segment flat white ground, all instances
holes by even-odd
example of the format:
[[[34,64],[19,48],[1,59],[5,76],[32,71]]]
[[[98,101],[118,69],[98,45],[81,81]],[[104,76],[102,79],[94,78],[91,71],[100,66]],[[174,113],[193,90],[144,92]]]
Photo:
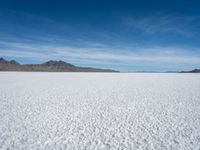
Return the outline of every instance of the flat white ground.
[[[200,74],[153,74],[97,73],[32,73],[0,72],[0,149],[57,149],[135,149],[158,149],[163,150],[167,149],[182,150],[200,150]]]

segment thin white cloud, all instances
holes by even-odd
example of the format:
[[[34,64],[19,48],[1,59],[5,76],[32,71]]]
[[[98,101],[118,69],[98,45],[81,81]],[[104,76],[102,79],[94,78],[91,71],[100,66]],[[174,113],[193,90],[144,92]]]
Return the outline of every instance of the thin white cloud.
[[[122,64],[120,65],[139,63],[144,64],[148,64],[150,63],[156,65],[168,65],[187,64],[191,65],[195,64],[200,64],[199,55],[195,54],[196,55],[191,55],[187,50],[178,48],[163,48],[159,47],[153,48],[145,48],[133,47],[131,51],[130,47],[127,51],[124,46],[124,52],[120,49],[114,49],[106,45],[101,45],[98,47],[93,47],[81,48],[62,46],[57,46],[39,45],[35,44],[13,43],[9,43],[10,47],[5,49],[0,49],[0,56],[3,57],[7,56],[12,57],[33,58],[37,60],[43,60],[45,61],[51,59],[61,59],[66,61],[79,62],[85,63],[108,64]],[[137,50],[137,53],[134,53],[134,50]],[[92,44],[93,45],[99,45],[96,43]]]
[[[141,31],[146,34],[165,33],[169,32],[170,33],[174,33],[186,36],[191,36],[195,34],[196,32],[193,30],[192,30],[191,26],[194,25],[194,22],[199,20],[200,18],[196,16],[185,16],[185,17],[174,15],[162,16],[157,15],[153,16],[143,17],[138,18],[134,17],[123,17],[122,22],[124,24],[131,29],[135,30],[136,29]]]

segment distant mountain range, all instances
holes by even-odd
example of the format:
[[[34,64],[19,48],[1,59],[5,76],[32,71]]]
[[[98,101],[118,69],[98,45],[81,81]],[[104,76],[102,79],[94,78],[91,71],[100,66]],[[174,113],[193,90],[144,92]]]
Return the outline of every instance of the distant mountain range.
[[[61,61],[57,61],[51,60],[46,62],[42,64],[21,64],[14,60],[8,61],[3,58],[0,58],[0,71],[22,71],[45,72],[120,72],[115,70],[109,69],[102,69],[86,67],[79,67],[66,62],[59,60]]]
[[[60,60],[60,61],[51,60],[41,64],[21,64],[14,60],[9,61],[4,59],[5,58],[0,58],[0,71],[21,71],[43,72],[120,72],[115,70],[109,69],[103,69],[87,67],[79,67],[74,65]],[[192,69],[194,70],[187,71],[183,71],[179,72],[180,73],[200,73],[200,69]],[[141,71],[139,72],[146,73],[157,73],[153,71],[144,72],[146,71]],[[173,71],[169,71],[165,73],[178,73],[178,72]]]
[[[194,69],[190,71],[182,71],[179,73],[200,73],[200,69]]]

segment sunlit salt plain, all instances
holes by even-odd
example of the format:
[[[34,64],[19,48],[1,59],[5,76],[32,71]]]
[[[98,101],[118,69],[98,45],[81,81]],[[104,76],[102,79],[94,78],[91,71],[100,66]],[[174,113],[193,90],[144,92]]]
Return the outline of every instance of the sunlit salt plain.
[[[200,74],[166,74],[162,73],[158,74],[120,73],[32,73],[0,72],[0,149],[78,149],[156,149],[162,150],[167,149],[182,150],[200,150]]]

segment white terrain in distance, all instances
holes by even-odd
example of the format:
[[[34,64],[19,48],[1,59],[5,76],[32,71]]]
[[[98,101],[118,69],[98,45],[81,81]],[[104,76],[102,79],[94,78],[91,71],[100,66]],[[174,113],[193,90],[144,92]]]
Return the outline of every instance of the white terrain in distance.
[[[162,73],[89,73],[50,73],[0,72],[0,149],[28,150],[33,149],[61,149],[78,150],[86,149],[90,150],[99,149],[114,149],[128,149],[133,150],[137,149],[174,150],[200,150],[200,74]]]

